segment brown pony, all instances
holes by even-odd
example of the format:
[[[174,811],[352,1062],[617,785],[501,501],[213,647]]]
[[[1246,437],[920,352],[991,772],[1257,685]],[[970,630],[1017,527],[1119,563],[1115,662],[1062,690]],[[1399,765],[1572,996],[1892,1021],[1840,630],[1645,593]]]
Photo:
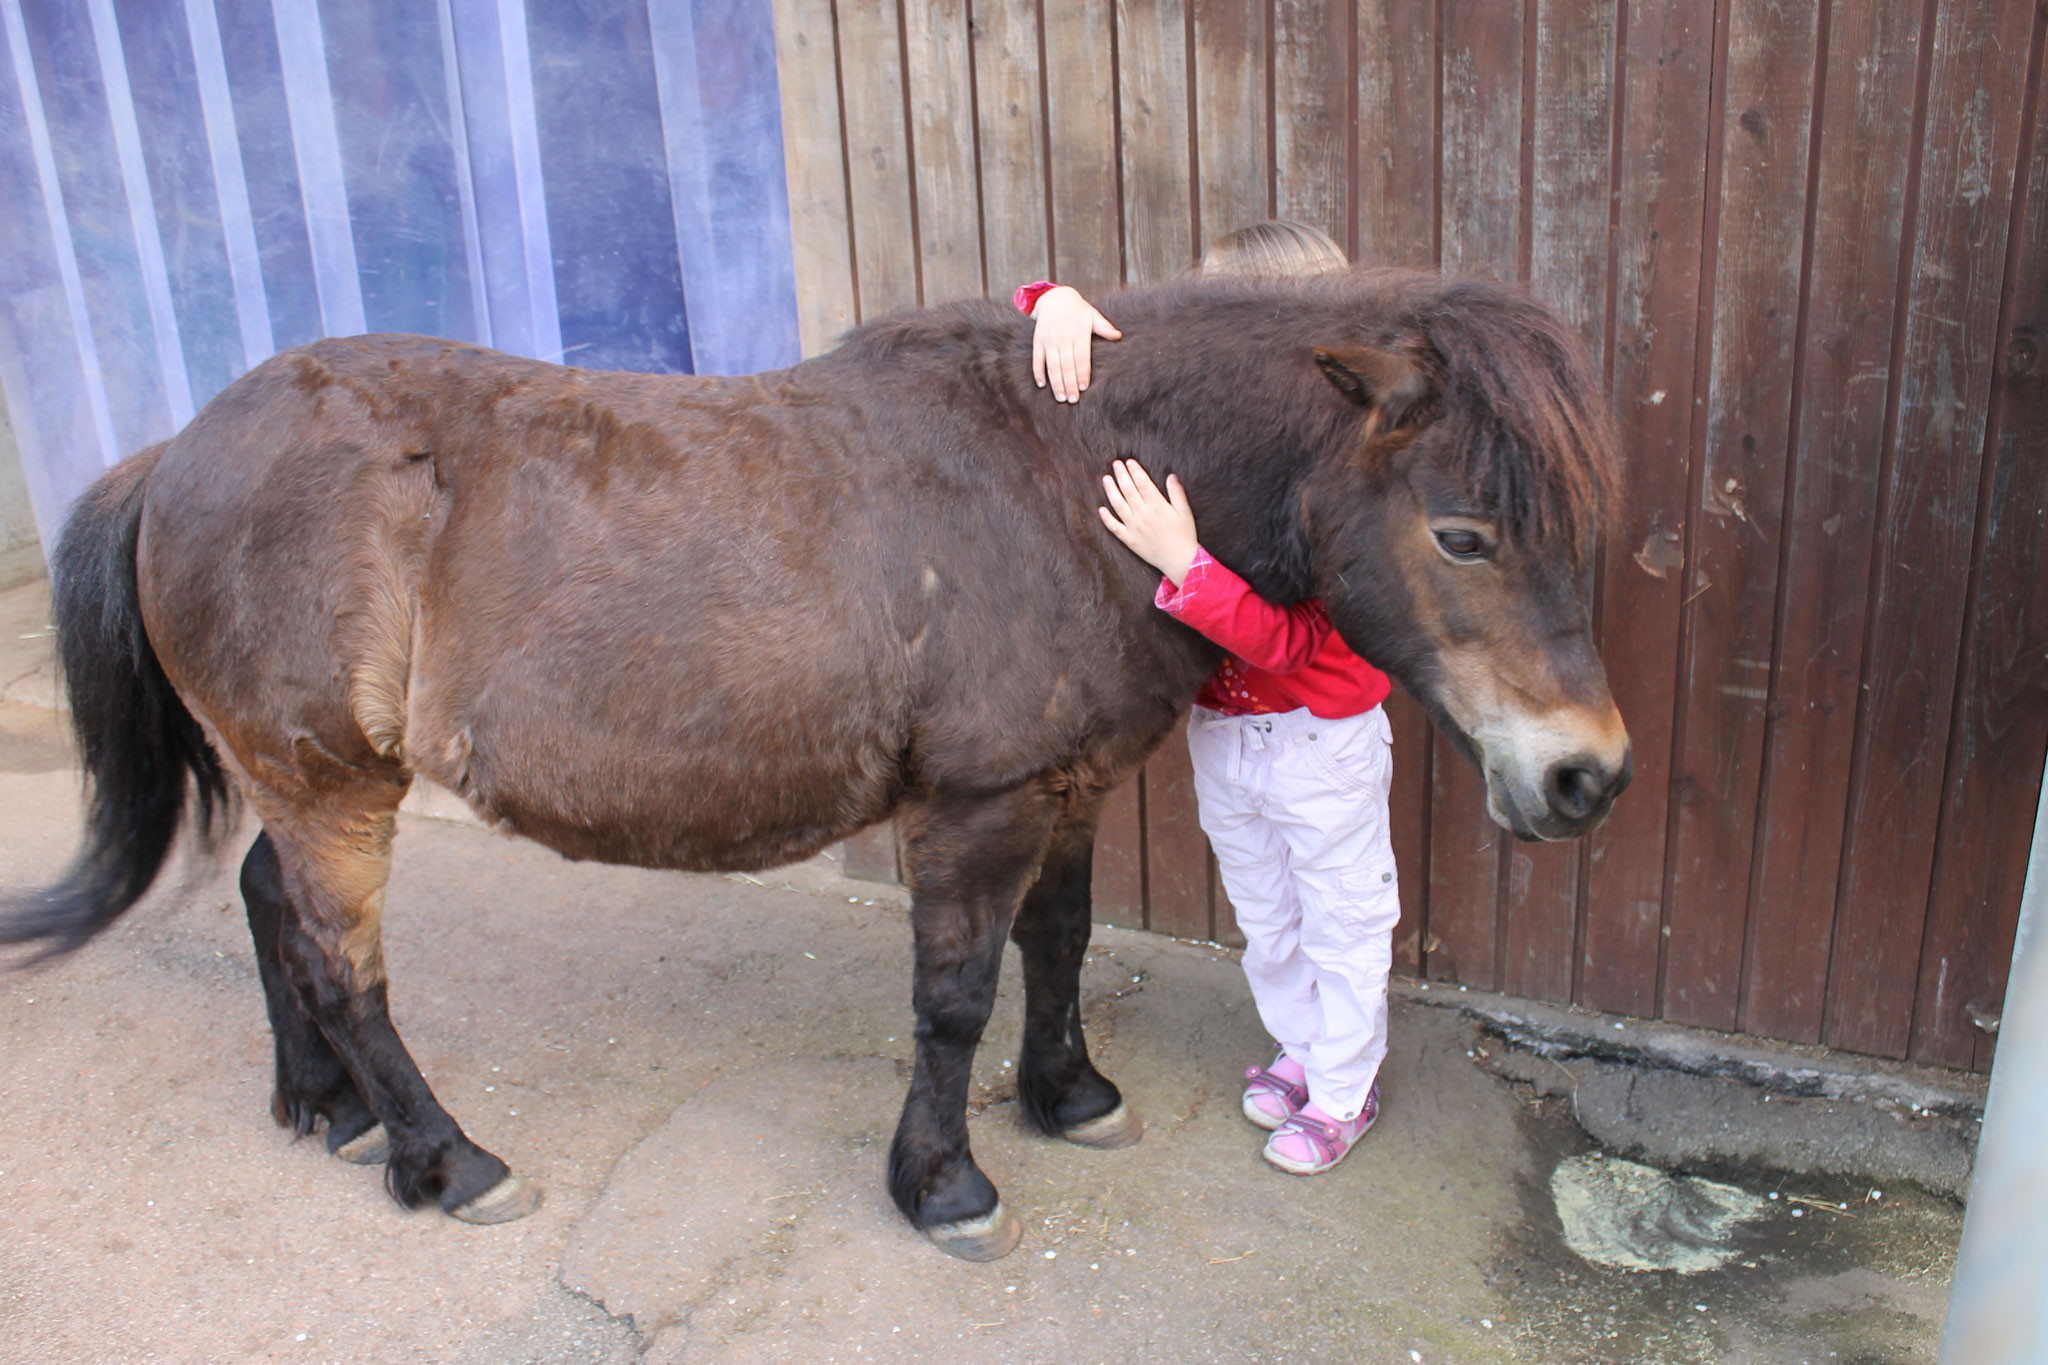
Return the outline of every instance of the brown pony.
[[[1220,651],[1150,606],[1157,578],[1097,523],[1098,477],[1116,455],[1183,478],[1209,549],[1279,603],[1320,595],[1345,641],[1398,677],[1485,774],[1493,816],[1522,838],[1569,838],[1595,827],[1629,777],[1628,743],[1590,639],[1578,572],[1612,481],[1612,437],[1580,349],[1553,314],[1506,286],[1363,271],[1307,282],[1186,281],[1117,298],[1126,341],[1100,349],[1087,401],[1059,405],[1031,385],[1027,323],[1009,308],[973,302],[880,320],[794,369],[735,379],[579,371],[416,336],[332,339],[276,355],[226,389],[174,438],[119,465],[79,501],[53,560],[59,641],[91,798],[86,848],[55,889],[14,899],[0,941],[73,949],[139,900],[157,876],[191,807],[205,835],[239,794],[263,822],[241,877],[276,1043],[275,1118],[352,1159],[384,1162],[393,1195],[483,1223],[524,1215],[539,1192],[466,1136],[431,1093],[388,1019],[379,927],[397,807],[416,774],[444,783],[492,822],[576,858],[684,869],[770,868],[893,815],[914,900],[916,1061],[888,1172],[899,1208],[949,1252],[982,1259],[1010,1251],[1021,1232],[970,1155],[964,1108],[970,1060],[990,1012],[1005,936],[1021,945],[1028,993],[1018,1087],[1024,1112],[1043,1131],[1097,1147],[1135,1142],[1142,1128],[1087,1057],[1078,1010],[1094,831],[1102,800],[1172,729]]]

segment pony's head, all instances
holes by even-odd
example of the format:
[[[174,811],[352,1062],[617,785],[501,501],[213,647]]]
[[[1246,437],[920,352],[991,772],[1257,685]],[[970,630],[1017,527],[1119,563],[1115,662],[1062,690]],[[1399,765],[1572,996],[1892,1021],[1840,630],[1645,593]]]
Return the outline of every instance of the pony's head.
[[[1314,366],[1343,416],[1324,429],[1333,436],[1299,486],[1299,512],[1312,584],[1346,643],[1401,681],[1485,775],[1491,816],[1522,839],[1558,839],[1584,835],[1598,825],[1633,773],[1629,743],[1593,642],[1585,591],[1590,547],[1612,513],[1616,476],[1613,430],[1583,348],[1554,313],[1511,288],[1477,280],[1360,275],[1343,288],[1368,287],[1376,305],[1354,331],[1321,339],[1299,363]]]

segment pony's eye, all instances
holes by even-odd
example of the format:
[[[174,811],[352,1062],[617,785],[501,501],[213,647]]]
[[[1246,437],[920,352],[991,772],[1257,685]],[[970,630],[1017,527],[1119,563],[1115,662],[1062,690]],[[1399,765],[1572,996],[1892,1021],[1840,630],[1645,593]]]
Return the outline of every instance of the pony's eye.
[[[1435,532],[1436,539],[1443,552],[1452,559],[1467,562],[1477,561],[1487,557],[1489,547],[1484,537],[1475,531],[1453,528]]]

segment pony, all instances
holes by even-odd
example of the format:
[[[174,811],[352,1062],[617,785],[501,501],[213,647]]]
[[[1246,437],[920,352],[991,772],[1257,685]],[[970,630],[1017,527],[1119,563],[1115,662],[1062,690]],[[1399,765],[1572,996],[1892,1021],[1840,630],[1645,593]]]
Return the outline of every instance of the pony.
[[[1595,828],[1630,778],[1629,743],[1593,642],[1581,584],[1616,483],[1613,431],[1582,349],[1556,314],[1513,288],[1480,280],[1361,270],[1310,281],[1186,280],[1117,296],[1125,341],[1099,350],[1087,400],[1058,405],[1031,384],[1028,321],[982,300],[892,316],[854,329],[835,350],[782,371],[728,378],[589,372],[412,335],[333,338],[276,354],[227,387],[176,436],[115,466],[75,504],[53,558],[53,608],[88,798],[83,849],[55,886],[9,900],[0,940],[52,955],[78,948],[144,897],[183,831],[217,842],[243,802],[262,823],[240,877],[275,1044],[274,1119],[355,1162],[381,1162],[394,1197],[488,1224],[537,1208],[540,1188],[474,1141],[436,1099],[390,1022],[380,929],[397,808],[418,775],[452,789],[491,824],[580,860],[738,872],[782,865],[892,816],[913,905],[915,1061],[886,1176],[901,1213],[950,1254],[986,1260],[1014,1249],[1022,1230],[970,1153],[965,1111],[970,1061],[990,1013],[1006,938],[1022,950],[1027,1015],[1017,1072],[1022,1114],[1042,1132],[1096,1148],[1137,1142],[1143,1124],[1089,1059],[1079,1007],[1094,835],[1103,800],[1175,728],[1221,651],[1150,605],[1158,578],[1098,524],[1099,476],[1119,455],[1182,478],[1209,549],[1277,603],[1320,597],[1344,641],[1398,679],[1485,777],[1491,815],[1521,839],[1573,838]]]

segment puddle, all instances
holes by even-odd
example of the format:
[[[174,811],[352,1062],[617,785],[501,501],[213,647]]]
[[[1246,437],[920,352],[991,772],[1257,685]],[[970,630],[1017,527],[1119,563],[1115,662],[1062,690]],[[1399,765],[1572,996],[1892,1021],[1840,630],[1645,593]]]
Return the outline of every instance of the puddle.
[[[1486,1277],[1501,1305],[1491,1321],[1511,1359],[1554,1365],[1885,1365],[1935,1361],[1962,1214],[1956,1204],[1909,1188],[1886,1189],[1874,1200],[1868,1186],[1753,1168],[1668,1173],[1597,1151],[1561,1100],[1530,1098],[1525,1090],[1522,1123],[1531,1168],[1521,1184],[1520,1218],[1506,1230]]]
[[[1560,1160],[1550,1179],[1551,1194],[1566,1244],[1584,1259],[1605,1266],[1638,1271],[1670,1270],[1689,1275],[1715,1269],[1740,1254],[1732,1239],[1739,1227],[1766,1214],[1770,1201],[1734,1186],[1695,1177],[1679,1176],[1596,1152]]]

